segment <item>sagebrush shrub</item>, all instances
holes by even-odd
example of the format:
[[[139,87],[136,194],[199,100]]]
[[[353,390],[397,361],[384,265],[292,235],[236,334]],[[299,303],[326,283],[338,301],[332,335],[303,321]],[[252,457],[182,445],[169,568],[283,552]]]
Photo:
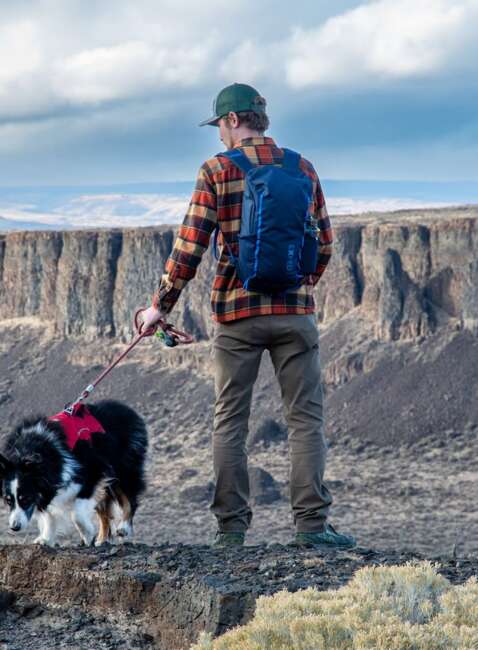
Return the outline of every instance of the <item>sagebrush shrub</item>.
[[[464,585],[454,586],[437,572],[438,565],[426,562],[409,562],[402,566],[389,566],[369,567],[358,570],[348,584],[340,589],[321,592],[312,587],[295,593],[281,591],[269,597],[262,596],[257,599],[255,617],[247,625],[238,627],[215,639],[204,632],[192,650],[478,650],[478,583],[476,577],[470,578]]]

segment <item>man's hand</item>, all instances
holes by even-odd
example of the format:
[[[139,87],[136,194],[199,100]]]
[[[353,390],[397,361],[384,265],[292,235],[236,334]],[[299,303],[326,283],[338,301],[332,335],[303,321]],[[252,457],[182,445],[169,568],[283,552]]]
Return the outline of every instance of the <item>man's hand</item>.
[[[143,332],[156,324],[161,320],[166,320],[167,316],[165,312],[153,306],[148,307],[148,308],[141,312],[140,318],[141,320],[141,331]]]

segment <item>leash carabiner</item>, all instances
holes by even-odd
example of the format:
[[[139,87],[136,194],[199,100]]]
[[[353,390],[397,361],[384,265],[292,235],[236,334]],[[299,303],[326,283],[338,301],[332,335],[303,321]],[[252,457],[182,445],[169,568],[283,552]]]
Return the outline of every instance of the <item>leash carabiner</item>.
[[[175,347],[180,344],[190,344],[194,341],[192,336],[178,329],[170,323],[168,323],[163,319],[159,319],[157,323],[148,328],[143,333],[142,329],[143,325],[139,320],[141,312],[145,311],[145,308],[141,308],[136,312],[134,320],[136,330],[139,336],[147,337],[155,335],[158,338],[168,347]]]

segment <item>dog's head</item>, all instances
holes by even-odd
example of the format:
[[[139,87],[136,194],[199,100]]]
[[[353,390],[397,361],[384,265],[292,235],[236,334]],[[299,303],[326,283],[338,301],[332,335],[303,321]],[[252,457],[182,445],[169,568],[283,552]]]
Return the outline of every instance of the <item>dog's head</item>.
[[[48,506],[60,487],[70,480],[76,467],[74,459],[69,456],[59,441],[62,434],[61,426],[54,422],[50,423],[46,417],[39,416],[23,420],[7,438],[3,450],[3,456],[0,452],[0,495],[10,509],[9,525],[11,530],[16,532],[25,530],[35,510],[44,511]]]
[[[34,453],[23,457],[10,459],[0,454],[0,470],[1,494],[10,511],[9,522],[10,529],[15,533],[26,529],[35,509],[41,502],[41,495],[38,488],[38,482],[42,460],[40,454]]]

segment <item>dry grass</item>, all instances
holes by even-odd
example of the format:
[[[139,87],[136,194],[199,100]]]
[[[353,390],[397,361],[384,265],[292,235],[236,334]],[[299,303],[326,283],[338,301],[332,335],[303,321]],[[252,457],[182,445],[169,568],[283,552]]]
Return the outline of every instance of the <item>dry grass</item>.
[[[346,586],[336,590],[320,592],[313,587],[293,594],[283,590],[270,597],[260,597],[257,601],[255,617],[249,624],[234,629],[215,640],[205,633],[190,650],[468,650],[478,650],[478,583],[476,577],[471,578],[462,586],[452,586],[447,579],[437,573],[438,566],[427,562],[410,562],[403,566],[361,568]]]
[[[303,563],[306,568],[310,568],[320,566],[325,564],[325,560],[321,558],[317,557],[315,558],[304,558]]]

